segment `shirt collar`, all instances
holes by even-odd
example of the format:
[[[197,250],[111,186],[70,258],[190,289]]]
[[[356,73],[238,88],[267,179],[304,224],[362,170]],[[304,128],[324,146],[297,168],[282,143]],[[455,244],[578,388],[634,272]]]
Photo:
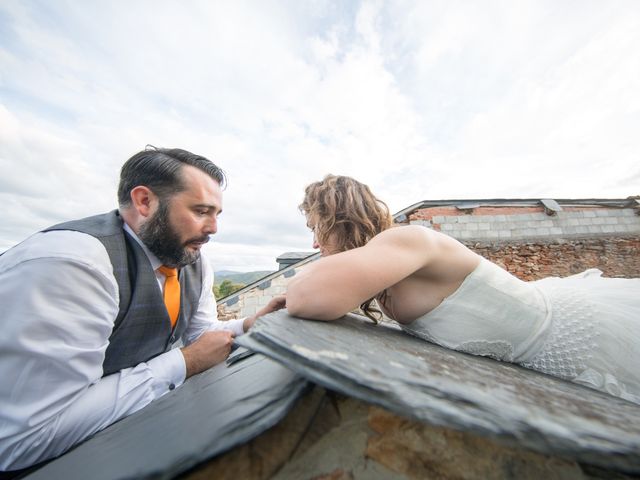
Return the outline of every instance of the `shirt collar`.
[[[140,239],[128,224],[125,221],[123,226],[124,230],[132,236],[132,237],[141,247],[149,260],[153,270],[156,271],[158,267],[163,265],[161,261],[156,257]]]

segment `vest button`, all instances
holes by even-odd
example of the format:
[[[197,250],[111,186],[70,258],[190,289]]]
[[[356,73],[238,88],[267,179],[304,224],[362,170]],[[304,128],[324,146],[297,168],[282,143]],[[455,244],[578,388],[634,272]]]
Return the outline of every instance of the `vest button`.
[[[176,384],[172,383],[170,384],[169,385],[169,390],[173,390],[175,389],[175,385]]]

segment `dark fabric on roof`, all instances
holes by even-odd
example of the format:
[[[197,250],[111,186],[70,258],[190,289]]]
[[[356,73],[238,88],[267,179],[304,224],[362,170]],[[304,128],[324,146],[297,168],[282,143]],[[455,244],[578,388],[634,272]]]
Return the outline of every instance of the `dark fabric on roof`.
[[[395,413],[430,423],[478,433],[541,452],[573,458],[581,462],[632,472],[640,472],[640,406],[600,392],[510,364],[448,350],[413,337],[392,325],[376,326],[355,315],[350,315],[334,322],[320,322],[297,319],[282,312],[277,312],[260,319],[248,334],[237,339],[242,345],[268,355],[322,386],[386,408]]]
[[[277,423],[286,414],[308,385],[306,381],[288,369],[262,355],[254,354],[229,365],[221,365],[190,379],[183,385],[136,413],[100,432],[90,439],[27,477],[31,479],[84,479],[171,478],[199,463],[253,438]],[[244,349],[240,348],[234,354],[242,358]]]

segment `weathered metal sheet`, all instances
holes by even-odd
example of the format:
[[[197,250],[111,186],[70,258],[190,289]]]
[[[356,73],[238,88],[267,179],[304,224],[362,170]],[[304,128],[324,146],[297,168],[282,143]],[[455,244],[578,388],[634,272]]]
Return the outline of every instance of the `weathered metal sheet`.
[[[274,358],[293,370],[325,387],[383,407],[395,413],[433,424],[481,434],[540,452],[572,458],[580,462],[631,472],[640,472],[640,406],[588,388],[510,364],[448,350],[413,337],[392,326],[376,326],[352,314],[334,322],[307,321],[292,317],[281,311],[261,318],[248,335],[238,338],[240,344]]]

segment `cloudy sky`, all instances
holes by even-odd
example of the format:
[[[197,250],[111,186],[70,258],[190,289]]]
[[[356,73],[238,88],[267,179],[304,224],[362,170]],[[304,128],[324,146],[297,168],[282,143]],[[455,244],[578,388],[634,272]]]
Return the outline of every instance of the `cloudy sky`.
[[[305,185],[329,173],[352,175],[365,182],[396,211],[424,199],[553,197],[558,198],[620,198],[640,194],[640,2],[636,0],[462,1],[231,0],[225,1],[3,0],[0,4],[0,185],[0,252],[37,230],[57,222],[114,209],[117,178],[121,163],[148,144],[189,149],[216,161],[230,177],[218,233],[206,247],[219,270],[276,269],[275,257],[286,251],[311,251],[311,237],[297,208]]]

